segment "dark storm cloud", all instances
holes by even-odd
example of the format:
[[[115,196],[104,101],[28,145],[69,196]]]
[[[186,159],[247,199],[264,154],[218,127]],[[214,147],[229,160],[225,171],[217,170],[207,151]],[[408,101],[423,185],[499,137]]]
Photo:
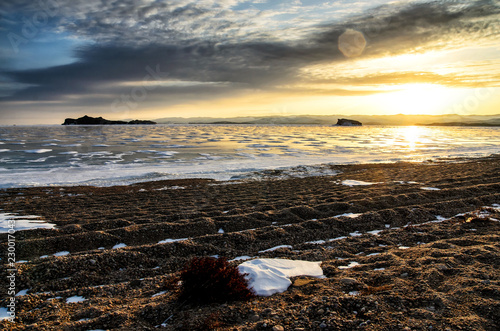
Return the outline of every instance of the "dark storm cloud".
[[[281,85],[300,81],[299,70],[306,66],[325,62],[344,61],[344,57],[339,51],[337,45],[338,37],[348,28],[363,32],[368,42],[363,56],[369,57],[384,54],[397,54],[436,48],[464,46],[453,42],[459,34],[462,42],[475,42],[481,38],[498,38],[498,17],[500,7],[497,1],[464,1],[415,3],[408,5],[386,5],[344,23],[318,26],[308,38],[296,41],[257,40],[244,41],[237,38],[223,38],[217,33],[245,26],[245,22],[235,22],[233,13],[213,2],[210,6],[187,2],[174,8],[164,3],[146,3],[138,7],[126,2],[114,1],[97,5],[90,3],[80,15],[74,10],[64,9],[69,16],[57,18],[61,29],[86,36],[95,35],[100,42],[77,50],[78,61],[72,64],[35,70],[6,71],[2,73],[14,82],[31,86],[2,100],[6,101],[25,100],[55,100],[65,95],[72,94],[87,96],[91,100],[94,93],[107,93],[112,95],[130,91],[130,86],[117,88],[110,87],[115,83],[141,81],[148,73],[148,68],[161,71],[164,79],[226,84],[221,88],[216,89],[202,85],[195,87],[162,86],[151,91],[151,95],[177,95],[184,89],[194,91],[199,94],[228,93],[234,90],[247,89],[269,89]],[[366,77],[366,82],[375,82],[372,77]],[[3,7],[13,6],[12,2],[7,2]],[[363,83],[363,78],[359,78],[357,83]],[[83,7],[86,2],[77,2]],[[29,7],[29,1],[23,5]]]
[[[472,42],[477,39],[488,38],[497,38],[500,33],[500,27],[498,21],[498,15],[500,11],[500,5],[498,1],[436,1],[413,4],[408,6],[399,7],[392,5],[386,5],[379,7],[360,17],[353,17],[347,24],[330,29],[318,35],[317,42],[321,44],[330,43],[336,43],[341,33],[347,28],[353,29],[362,32],[368,41],[367,55],[407,53],[409,51],[419,51],[446,46],[457,47],[453,39],[460,35],[462,42]],[[459,46],[467,46],[463,44]]]

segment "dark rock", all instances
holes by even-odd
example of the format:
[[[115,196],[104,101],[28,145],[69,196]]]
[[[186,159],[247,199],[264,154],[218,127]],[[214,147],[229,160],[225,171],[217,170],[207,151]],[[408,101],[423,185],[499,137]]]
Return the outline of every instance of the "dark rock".
[[[131,125],[135,125],[139,124],[142,125],[146,124],[149,125],[156,124],[156,122],[144,120],[135,120],[127,122],[125,121],[114,121],[105,119],[101,117],[91,117],[86,115],[77,119],[70,118],[66,118],[63,125],[124,125],[128,124]]]
[[[336,125],[341,126],[362,126],[362,123],[358,121],[354,120],[346,119],[338,119],[338,121]]]
[[[156,122],[147,120],[134,120],[130,121],[126,124],[133,125],[153,125],[157,124]]]

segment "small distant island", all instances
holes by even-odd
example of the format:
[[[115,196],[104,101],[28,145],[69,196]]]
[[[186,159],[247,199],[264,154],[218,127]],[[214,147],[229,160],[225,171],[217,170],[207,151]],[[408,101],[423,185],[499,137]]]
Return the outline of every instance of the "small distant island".
[[[147,120],[118,121],[108,120],[101,117],[91,117],[86,115],[77,119],[70,118],[66,118],[62,125],[153,125],[157,124],[156,122]]]
[[[341,118],[343,119],[338,119],[337,124],[335,125],[340,126],[362,126],[362,123],[358,121],[349,119],[345,119]]]

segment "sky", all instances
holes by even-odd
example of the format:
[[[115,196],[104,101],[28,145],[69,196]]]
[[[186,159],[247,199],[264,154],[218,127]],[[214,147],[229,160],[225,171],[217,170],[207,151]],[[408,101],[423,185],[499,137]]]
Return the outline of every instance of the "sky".
[[[111,119],[155,119],[169,117],[214,117],[355,114],[359,115],[428,114],[491,115],[500,113],[500,0],[394,1],[248,0],[100,0],[2,0],[0,4],[0,124],[58,124],[67,117],[100,116]]]

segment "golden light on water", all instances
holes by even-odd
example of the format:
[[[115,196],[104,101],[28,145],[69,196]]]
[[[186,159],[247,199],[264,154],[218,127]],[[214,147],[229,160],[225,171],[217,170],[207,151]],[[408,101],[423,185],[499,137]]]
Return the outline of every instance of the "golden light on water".
[[[403,127],[402,129],[403,131],[403,135],[408,145],[408,149],[411,151],[415,151],[416,150],[416,146],[420,141],[421,136],[423,132],[423,128],[415,126],[411,126],[407,127]]]

